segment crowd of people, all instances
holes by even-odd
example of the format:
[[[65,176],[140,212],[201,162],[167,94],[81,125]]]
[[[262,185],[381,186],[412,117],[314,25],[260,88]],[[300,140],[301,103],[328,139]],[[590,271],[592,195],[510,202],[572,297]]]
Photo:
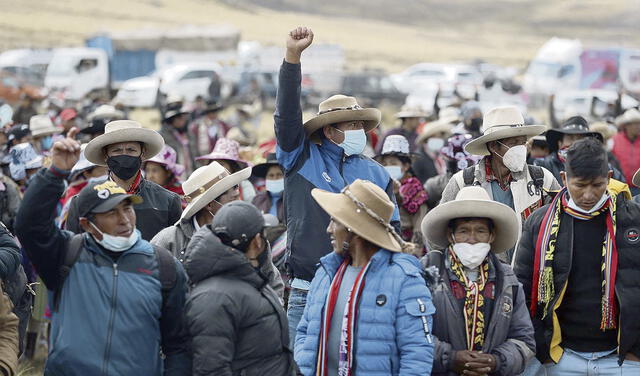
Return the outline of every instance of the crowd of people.
[[[17,375],[18,359],[33,359],[39,347],[47,347],[45,375],[342,375],[640,375],[640,327],[633,317],[640,309],[640,197],[640,140],[640,110],[623,108],[607,123],[594,123],[575,115],[551,127],[534,124],[515,107],[497,107],[483,113],[478,102],[470,100],[433,112],[406,106],[396,115],[399,126],[380,132],[381,111],[360,106],[355,98],[338,94],[321,101],[316,115],[304,121],[301,105],[302,53],[313,43],[313,31],[300,26],[289,33],[279,76],[273,138],[259,145],[252,124],[225,121],[220,116],[223,106],[211,99],[191,106],[171,97],[161,110],[163,122],[159,132],[128,118],[126,111],[102,102],[80,108],[51,107],[39,115],[32,103],[0,107],[2,153],[0,251],[0,374]]]

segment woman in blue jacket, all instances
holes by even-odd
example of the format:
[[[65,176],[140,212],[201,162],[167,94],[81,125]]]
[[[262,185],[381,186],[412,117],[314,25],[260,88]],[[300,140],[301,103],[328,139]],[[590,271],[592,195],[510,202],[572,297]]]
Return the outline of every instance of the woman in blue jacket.
[[[430,331],[434,309],[428,289],[421,275],[417,259],[402,252],[407,246],[389,223],[395,208],[384,191],[373,183],[358,179],[338,194],[316,189],[312,191],[313,198],[332,218],[327,229],[334,251],[323,258],[312,282],[303,316],[297,329],[295,359],[304,375],[332,376],[337,375],[430,375],[433,358],[433,341]]]

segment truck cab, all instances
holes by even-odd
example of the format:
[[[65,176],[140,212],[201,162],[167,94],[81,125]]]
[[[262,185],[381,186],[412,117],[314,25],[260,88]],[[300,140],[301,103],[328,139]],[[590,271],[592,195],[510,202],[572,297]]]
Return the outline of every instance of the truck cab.
[[[108,93],[109,87],[109,61],[105,51],[97,48],[62,48],[55,50],[46,72],[44,84],[46,88],[55,93],[61,93],[63,98],[69,100],[80,100],[89,94],[95,92],[103,92]]]

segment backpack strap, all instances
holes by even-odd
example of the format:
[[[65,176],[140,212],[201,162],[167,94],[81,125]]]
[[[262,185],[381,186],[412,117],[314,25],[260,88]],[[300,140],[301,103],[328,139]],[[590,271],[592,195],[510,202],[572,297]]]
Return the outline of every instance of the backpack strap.
[[[174,256],[169,251],[164,248],[152,245],[157,258],[159,274],[161,285],[163,301],[163,306],[169,293],[175,286],[177,282],[177,275]]]
[[[535,186],[542,191],[543,190],[544,182],[544,172],[542,168],[543,167],[532,165],[528,165],[528,168],[530,176],[531,176]]]
[[[57,288],[53,295],[53,304],[52,306],[54,311],[58,310],[61,295],[61,291],[65,281],[69,274],[71,269],[78,259],[82,249],[83,243],[83,234],[76,234],[71,237],[68,243],[67,250],[64,256],[64,259],[59,271],[60,275],[59,276],[60,280]]]
[[[470,186],[474,185],[475,175],[475,164],[474,166],[470,166],[465,168],[463,171],[463,179],[465,186]]]

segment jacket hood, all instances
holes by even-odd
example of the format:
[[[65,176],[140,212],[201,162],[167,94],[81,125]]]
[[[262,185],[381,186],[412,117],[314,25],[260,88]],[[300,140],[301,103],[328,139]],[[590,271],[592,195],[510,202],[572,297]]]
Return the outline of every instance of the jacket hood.
[[[203,227],[194,234],[187,248],[184,266],[189,278],[192,283],[198,283],[207,278],[219,275],[223,275],[243,280],[258,288],[262,286],[266,283],[266,279],[259,274],[242,252],[236,249],[223,244],[217,236],[210,230],[210,226],[208,225]]]

